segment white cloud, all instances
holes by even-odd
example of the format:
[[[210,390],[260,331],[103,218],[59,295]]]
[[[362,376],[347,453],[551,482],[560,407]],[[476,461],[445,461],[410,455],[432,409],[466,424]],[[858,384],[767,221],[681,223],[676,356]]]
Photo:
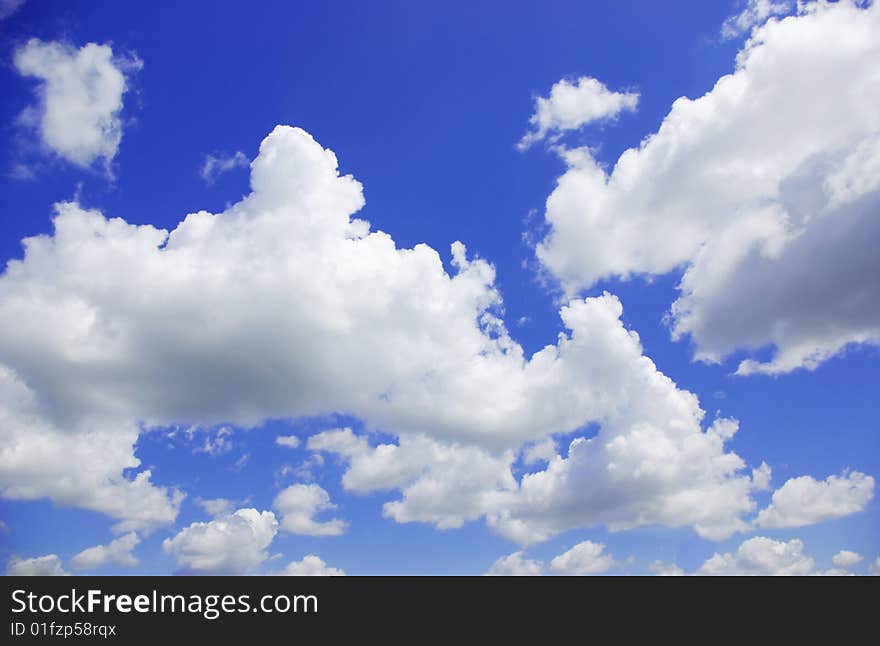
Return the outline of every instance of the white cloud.
[[[297,448],[301,442],[299,437],[291,435],[292,436],[278,436],[275,438],[275,442],[277,445],[293,449]]]
[[[60,558],[54,554],[39,557],[23,559],[15,557],[11,558],[7,565],[6,574],[9,576],[65,576],[69,574],[63,569]]]
[[[613,531],[648,524],[694,527],[701,535],[718,539],[744,528],[755,506],[751,493],[766,483],[749,477],[745,463],[725,446],[738,428],[734,420],[717,420],[707,426],[696,396],[679,388],[644,355],[637,334],[622,325],[622,304],[611,294],[572,301],[559,311],[565,331],[529,358],[504,328],[492,265],[468,256],[461,242],[451,245],[452,274],[445,271],[439,254],[425,244],[399,250],[390,236],[351,216],[364,204],[359,182],[338,173],[336,156],[301,129],[279,126],[263,142],[251,169],[252,192],[220,214],[191,213],[171,233],[146,225],[136,226],[69,202],[57,205],[54,234],[25,239],[25,258],[10,262],[0,282],[0,413],[12,422],[0,426],[0,459],[3,496],[30,499],[44,497],[108,513],[128,522],[172,522],[180,496],[150,483],[148,470],[129,481],[121,473],[139,465],[131,450],[139,432],[160,426],[255,426],[265,420],[345,412],[397,439],[377,447],[350,432],[322,433],[309,439],[309,449],[339,454],[348,465],[342,484],[351,491],[401,491],[383,507],[385,515],[399,522],[430,522],[446,529],[483,516],[500,533],[525,545],[575,527],[607,524]],[[550,457],[546,469],[515,479],[511,468],[524,446],[537,446],[558,433],[575,434],[566,456]],[[577,430],[599,426],[596,437],[586,438]]]
[[[184,495],[179,491],[152,484],[150,470],[142,470],[132,478],[124,477],[123,470],[138,468],[141,463],[132,453],[140,430],[136,423],[120,418],[85,415],[75,422],[52,421],[34,393],[5,366],[0,365],[0,494],[9,500],[33,500],[48,497],[61,506],[74,506],[106,514],[118,521],[113,530],[120,532],[135,530],[148,531],[175,520]],[[1,325],[0,345],[10,328],[8,320]]]
[[[684,576],[685,574],[684,570],[675,564],[668,564],[658,560],[655,560],[649,567],[650,571],[657,576]]]
[[[343,534],[347,526],[346,521],[336,518],[324,521],[315,520],[315,516],[322,512],[336,509],[337,505],[331,502],[329,493],[317,484],[294,484],[279,492],[274,501],[274,506],[281,515],[281,529],[290,533],[315,536],[333,536]]]
[[[863,557],[858,553],[848,550],[841,550],[832,557],[832,562],[836,567],[843,568],[849,568],[857,564],[863,560]]]
[[[93,570],[111,564],[132,567],[138,564],[137,558],[132,554],[132,550],[139,544],[140,540],[136,533],[130,532],[112,541],[106,545],[98,545],[81,551],[71,559],[70,564],[74,569],[83,570]]]
[[[478,518],[492,508],[500,491],[513,490],[516,485],[510,470],[514,455],[511,450],[496,456],[476,446],[440,443],[422,435],[400,435],[399,444],[382,444],[371,448],[365,437],[354,435],[350,429],[335,429],[312,436],[308,442],[308,449],[336,453],[346,460],[348,467],[341,481],[347,490],[361,493],[402,489],[402,499],[384,504],[383,513],[399,522],[423,521],[433,523],[441,529],[460,527],[464,522]]]
[[[642,412],[631,409],[622,413],[623,419],[607,424],[594,439],[576,438],[570,445],[567,458],[555,458],[544,471],[524,475],[517,491],[503,498],[489,517],[490,526],[503,535],[523,545],[544,540],[560,532],[579,527],[606,524],[613,532],[654,523],[672,526],[690,525],[704,538],[721,539],[748,527],[740,516],[753,512],[755,505],[750,494],[754,487],[750,477],[738,474],[744,464],[736,454],[724,452],[723,445],[736,432],[737,424],[731,420],[718,420],[704,433],[698,427],[701,413],[692,400],[689,422],[685,414],[689,406],[687,398],[676,401],[678,391],[673,390],[665,404],[680,408],[676,424],[655,424],[648,421],[632,422],[626,416]],[[668,385],[664,376],[652,385],[663,389]],[[649,398],[658,405],[662,398]]]
[[[120,113],[123,106],[123,96],[127,88],[126,74],[141,68],[141,63],[138,59],[127,60],[115,57],[110,46],[90,43],[79,49],[60,42],[44,42],[37,39],[33,39],[15,52],[15,66],[22,75],[39,79],[42,83],[39,90],[40,104],[25,113],[35,116],[43,143],[62,157],[81,167],[87,167],[100,158],[109,163],[117,153],[122,136]]]
[[[763,24],[771,17],[785,15],[792,11],[795,3],[791,0],[783,0],[776,2],[772,0],[746,0],[745,6],[741,12],[726,19],[721,27],[721,35],[723,39],[732,39],[740,36],[750,31],[753,27]]]
[[[288,576],[345,576],[345,572],[337,568],[328,566],[320,557],[311,554],[306,556],[300,561],[294,561],[288,564],[282,571],[276,574]]]
[[[519,551],[500,558],[492,564],[486,575],[491,576],[539,576],[543,573],[544,566],[542,562],[525,558],[523,551]]]
[[[880,576],[880,557],[877,557],[873,564],[870,565],[869,570],[869,574]]]
[[[197,499],[196,502],[202,509],[212,517],[225,516],[232,513],[235,505],[234,501],[224,498],[217,498],[213,499]]]
[[[272,541],[277,533],[278,523],[273,512],[246,508],[208,522],[196,522],[183,529],[174,537],[165,539],[162,544],[163,550],[174,556],[178,564],[184,571],[199,574],[247,574],[255,572],[268,557],[265,549]]]
[[[238,168],[246,167],[251,163],[246,155],[241,151],[237,151],[231,155],[225,153],[207,154],[200,170],[201,177],[209,184],[213,182],[219,174],[225,173]]]
[[[578,129],[592,122],[615,117],[623,110],[634,111],[638,105],[639,94],[634,92],[613,92],[597,79],[589,77],[582,77],[573,82],[564,79],[554,84],[548,97],[538,97],[535,101],[535,111],[528,122],[534,127],[532,131],[523,136],[518,145],[521,151],[527,149],[534,143],[550,135]]]
[[[808,575],[814,573],[814,560],[803,553],[803,543],[798,538],[785,542],[777,541],[764,537],[756,537],[747,540],[741,544],[735,553],[715,554],[703,564],[699,570],[700,574],[721,576],[738,575],[767,575],[771,576],[788,575]]]
[[[830,476],[823,481],[818,481],[808,475],[787,480],[783,486],[774,492],[770,505],[759,513],[755,522],[756,526],[764,528],[786,528],[803,526],[841,517],[862,511],[873,497],[875,479],[860,472],[852,472],[837,476]]]
[[[590,541],[583,541],[564,553],[551,560],[550,566],[553,571],[561,574],[578,575],[597,574],[607,572],[616,563],[612,555],[604,552],[605,546],[601,543],[594,543]]]
[[[565,152],[568,167],[545,204],[550,233],[536,248],[537,256],[570,295],[605,278],[664,274],[684,268],[678,300],[672,305],[669,319],[674,338],[691,337],[699,360],[718,361],[738,350],[776,349],[769,361],[743,360],[739,374],[788,372],[798,368],[812,369],[850,345],[880,342],[880,259],[873,242],[880,237],[880,220],[874,216],[880,203],[880,122],[880,86],[873,82],[874,71],[880,64],[876,35],[880,29],[880,5],[859,7],[847,0],[837,3],[805,3],[799,15],[759,26],[738,56],[735,71],[721,79],[700,99],[677,98],[658,131],[621,155],[609,173],[585,148]]]

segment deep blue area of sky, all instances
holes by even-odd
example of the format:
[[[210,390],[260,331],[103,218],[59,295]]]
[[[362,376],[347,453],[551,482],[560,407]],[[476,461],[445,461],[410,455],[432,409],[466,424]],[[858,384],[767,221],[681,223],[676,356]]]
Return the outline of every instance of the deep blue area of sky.
[[[641,93],[638,111],[572,136],[571,141],[600,147],[599,158],[611,165],[621,152],[656,130],[677,96],[701,96],[732,68],[741,41],[719,41],[720,24],[737,9],[735,2],[501,2],[400,1],[352,2],[42,2],[33,0],[0,27],[0,261],[21,256],[20,238],[51,231],[51,204],[78,194],[83,204],[132,222],[172,228],[188,213],[203,209],[217,212],[247,192],[247,169],[236,169],[208,186],[198,174],[206,153],[242,151],[252,159],[262,138],[278,123],[301,126],[337,154],[342,170],[363,182],[367,204],[361,215],[404,247],[425,241],[449,261],[449,244],[458,239],[495,265],[509,328],[528,354],[553,341],[560,330],[557,296],[537,279],[533,254],[521,235],[541,225],[544,202],[564,166],[540,144],[521,154],[514,145],[526,130],[534,99],[562,77],[595,76],[613,90],[634,89]],[[587,293],[609,289],[623,300],[626,324],[640,333],[647,354],[678,384],[697,393],[710,420],[718,410],[742,422],[732,446],[752,467],[766,459],[774,469],[774,486],[805,472],[821,479],[846,467],[880,475],[880,444],[874,404],[880,363],[877,350],[858,350],[811,371],[774,378],[730,376],[736,357],[720,366],[693,365],[688,341],[672,343],[661,317],[675,297],[676,274],[653,281],[605,282]],[[111,182],[102,174],[32,155],[16,116],[32,101],[33,80],[20,77],[11,63],[13,50],[29,38],[112,44],[116,54],[135,53],[145,63],[126,98],[124,134]],[[479,521],[445,533],[421,524],[398,525],[380,515],[385,495],[355,497],[340,491],[338,466],[332,465],[317,477],[352,525],[348,534],[335,538],[280,537],[270,550],[285,552],[284,563],[312,552],[351,573],[480,572],[516,546],[492,535]],[[215,459],[150,435],[142,438],[138,454],[160,484],[175,484],[193,492],[185,503],[177,526],[205,517],[192,498],[251,496],[250,505],[267,510],[275,493],[273,475],[283,463],[305,459],[302,449],[285,454],[272,444],[275,434],[325,429],[315,420],[249,432],[238,450]],[[13,552],[33,556],[62,549],[62,557],[109,539],[109,519],[87,512],[55,508],[48,502],[12,503],[0,501],[0,519],[34,528],[3,537],[0,559]],[[716,545],[694,538],[692,531],[649,528],[613,535],[599,529],[571,531],[529,552],[546,559],[587,538],[605,541],[616,556],[636,555],[635,572],[657,558],[692,569],[713,552],[735,548],[741,535]],[[767,535],[804,538],[809,553],[826,560],[841,547],[872,556],[880,552],[880,514],[875,500],[867,512],[831,523]],[[142,572],[174,567],[158,546],[166,532],[159,531],[140,546]],[[12,179],[9,169],[24,156],[37,170],[32,180]],[[251,460],[238,472],[231,465],[246,449]],[[58,546],[58,535],[69,535],[67,552]]]

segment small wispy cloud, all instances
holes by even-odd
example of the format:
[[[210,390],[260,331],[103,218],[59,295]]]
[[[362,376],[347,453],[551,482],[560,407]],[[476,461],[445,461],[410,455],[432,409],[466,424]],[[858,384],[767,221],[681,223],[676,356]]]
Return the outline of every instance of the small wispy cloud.
[[[250,162],[246,155],[239,150],[232,154],[225,153],[207,154],[200,170],[200,174],[204,181],[209,184],[213,183],[218,175],[234,170],[234,169],[248,166]]]

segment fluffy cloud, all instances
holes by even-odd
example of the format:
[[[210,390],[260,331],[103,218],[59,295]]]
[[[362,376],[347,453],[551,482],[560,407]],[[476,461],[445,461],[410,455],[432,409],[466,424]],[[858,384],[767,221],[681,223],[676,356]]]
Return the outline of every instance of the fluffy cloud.
[[[278,523],[273,512],[246,508],[208,522],[196,522],[183,529],[175,536],[164,540],[162,546],[164,551],[174,556],[178,564],[184,571],[200,574],[252,574],[268,557],[265,548],[273,541],[278,529]]]
[[[514,457],[512,450],[497,456],[479,447],[440,443],[425,436],[402,434],[398,444],[381,444],[372,448],[365,437],[356,435],[349,429],[335,429],[312,436],[308,442],[308,449],[335,453],[344,459],[348,466],[341,481],[347,490],[359,493],[402,489],[402,499],[384,504],[384,514],[400,522],[420,521],[433,523],[442,529],[459,527],[466,521],[480,517],[495,505],[500,491],[513,491],[517,487],[509,468]]]
[[[203,430],[205,434],[205,439],[203,444],[195,449],[194,452],[199,453],[205,453],[213,457],[226,453],[233,448],[232,435],[233,435],[232,428],[224,427],[215,430],[207,429],[199,429],[191,427],[187,432],[190,437],[196,434],[199,430]]]
[[[797,539],[783,542],[763,537],[755,537],[743,542],[735,553],[715,554],[703,564],[699,570],[699,574],[724,576],[733,575],[808,575],[814,573],[814,560],[803,553],[803,542]]]
[[[90,570],[113,564],[131,567],[136,566],[138,562],[137,558],[132,554],[132,550],[137,546],[140,540],[136,533],[131,532],[112,541],[106,545],[100,545],[85,549],[77,554],[71,559],[70,564],[74,569],[83,570]]]
[[[295,561],[288,564],[278,575],[291,576],[345,576],[345,572],[337,568],[328,566],[320,557],[311,554],[306,556],[300,561]]]
[[[13,14],[24,4],[25,0],[0,0],[0,20],[4,20]]]
[[[668,564],[658,560],[652,563],[649,567],[650,572],[657,576],[684,576],[685,574],[684,570],[675,564]]]
[[[613,92],[597,79],[589,77],[582,77],[573,82],[563,79],[552,86],[549,97],[538,97],[535,101],[535,111],[529,120],[534,129],[525,135],[518,144],[519,150],[524,150],[553,133],[559,134],[565,131],[578,129],[594,121],[613,118],[623,110],[634,111],[638,105],[639,94],[632,92]]]
[[[7,576],[65,576],[69,574],[63,569],[60,558],[54,554],[32,558],[22,559],[14,557],[8,562],[6,572]]]
[[[783,486],[774,492],[770,505],[760,512],[755,522],[757,526],[765,528],[786,528],[803,526],[846,516],[864,510],[873,495],[875,479],[860,472],[853,472],[839,476],[829,476],[825,481],[818,481],[808,475],[788,480]]]
[[[578,575],[596,574],[605,572],[615,565],[615,561],[612,555],[604,552],[605,546],[600,543],[594,543],[590,541],[583,541],[564,553],[551,560],[550,566],[553,571],[561,574]]]
[[[718,539],[748,526],[740,517],[755,509],[750,493],[756,487],[751,478],[741,473],[743,460],[723,448],[739,427],[734,420],[717,419],[707,431],[701,429],[702,412],[694,395],[679,389],[642,354],[637,336],[620,324],[621,306],[617,299],[609,295],[573,302],[562,310],[563,321],[574,333],[561,339],[551,356],[558,358],[546,378],[557,384],[585,384],[572,405],[594,410],[602,424],[598,437],[572,440],[567,457],[554,456],[545,470],[525,475],[518,485],[510,473],[514,452],[492,453],[478,447],[445,443],[412,434],[401,434],[399,443],[372,446],[346,428],[310,437],[308,448],[338,453],[349,463],[342,484],[349,490],[361,492],[402,489],[403,499],[385,504],[385,514],[401,522],[415,520],[432,522],[442,528],[459,526],[463,521],[485,515],[495,531],[526,546],[577,526],[604,524],[619,530],[644,524],[693,525],[701,535]],[[548,392],[544,403],[553,402],[554,393]]]
[[[732,39],[750,31],[753,27],[765,23],[770,17],[785,15],[791,11],[794,3],[790,0],[783,0],[777,3],[770,0],[746,0],[745,6],[741,12],[726,19],[721,27],[721,34],[723,39]]]
[[[841,550],[832,557],[832,563],[836,566],[842,568],[848,568],[857,564],[863,560],[863,557],[858,553],[848,550]]]
[[[699,360],[719,361],[738,349],[755,351],[772,345],[776,351],[768,361],[743,360],[738,373],[783,373],[799,368],[811,369],[850,345],[880,342],[880,259],[873,242],[880,237],[880,220],[874,216],[880,204],[880,112],[880,90],[873,73],[880,64],[880,5],[861,7],[847,0],[838,3],[806,3],[799,14],[758,27],[737,57],[735,72],[722,78],[700,99],[678,98],[657,132],[620,156],[610,173],[584,148],[563,153],[569,167],[546,202],[546,218],[552,230],[535,251],[544,266],[559,278],[568,295],[608,277],[664,274],[684,267],[679,299],[672,305],[669,319],[674,338],[691,337]]]
[[[595,438],[577,438],[570,443],[567,458],[558,457],[551,461],[546,470],[524,475],[517,491],[507,496],[489,517],[489,523],[497,532],[521,544],[542,541],[560,532],[578,527],[605,524],[614,532],[647,524],[690,525],[704,538],[721,539],[747,527],[741,516],[754,510],[755,504],[750,495],[755,483],[747,476],[739,473],[744,464],[736,454],[724,452],[723,444],[738,430],[736,421],[719,419],[704,433],[699,428],[700,411],[693,402],[692,419],[680,418],[681,425],[662,426],[643,421],[617,427],[608,423]],[[666,405],[687,407],[687,401],[671,398]],[[664,381],[658,380],[655,386],[662,387]]]
[[[237,151],[231,155],[225,153],[207,154],[200,170],[201,177],[209,184],[213,182],[219,174],[225,173],[238,168],[247,167],[250,163],[246,155],[242,151]]]
[[[643,351],[637,334],[623,326],[621,301],[609,294],[571,301],[559,311],[565,329],[552,344],[528,357],[503,326],[492,266],[455,242],[451,248],[452,273],[446,272],[438,252],[425,245],[399,250],[390,236],[353,217],[364,203],[360,183],[338,172],[336,156],[299,128],[279,126],[263,142],[251,168],[252,192],[220,214],[190,213],[172,232],[134,224],[68,202],[57,205],[54,234],[26,238],[24,259],[10,261],[0,281],[0,415],[12,421],[0,427],[3,495],[16,498],[48,497],[117,516],[125,532],[140,524],[170,522],[176,516],[181,494],[151,484],[149,470],[127,480],[122,473],[139,465],[131,450],[139,432],[159,426],[256,426],[260,421],[344,412],[362,419],[369,433],[329,432],[309,438],[309,449],[337,454],[348,464],[342,483],[348,491],[401,491],[401,497],[384,505],[384,514],[400,522],[427,521],[445,529],[484,516],[497,532],[525,545],[574,527],[604,524],[615,530],[650,524],[694,527],[701,535],[717,539],[749,526],[743,518],[755,509],[751,491],[767,486],[762,470],[753,481],[743,461],[725,446],[738,428],[734,420],[718,419],[707,425],[697,399],[660,372]],[[511,469],[523,447],[540,446],[546,468],[516,480]],[[564,455],[551,454],[547,440],[559,432],[575,436]],[[373,428],[397,437],[395,442],[375,445],[367,438]]]
[[[63,43],[32,39],[15,53],[15,66],[22,75],[39,79],[41,83],[39,91],[40,104],[25,112],[25,120],[32,116],[36,120],[43,143],[62,157],[79,166],[86,167],[101,157],[108,163],[116,155],[122,136],[122,128],[119,114],[123,106],[123,96],[126,90],[126,74],[140,68],[140,60],[126,60],[115,57],[110,46],[90,43],[79,49]]]
[[[335,509],[336,505],[331,502],[329,495],[324,489],[315,484],[294,484],[282,491],[275,497],[274,506],[281,515],[281,529],[290,533],[315,536],[333,536],[343,534],[347,526],[344,520],[334,518],[326,521],[319,521],[314,518],[319,513]]]
[[[205,499],[198,498],[195,502],[207,513],[213,517],[229,515],[234,509],[235,505],[233,501],[225,498]]]
[[[500,558],[492,564],[486,575],[491,576],[539,576],[543,573],[544,566],[542,562],[525,558],[523,551],[519,551]]]
[[[877,557],[873,564],[869,567],[869,573],[875,575],[880,576],[880,557]]]

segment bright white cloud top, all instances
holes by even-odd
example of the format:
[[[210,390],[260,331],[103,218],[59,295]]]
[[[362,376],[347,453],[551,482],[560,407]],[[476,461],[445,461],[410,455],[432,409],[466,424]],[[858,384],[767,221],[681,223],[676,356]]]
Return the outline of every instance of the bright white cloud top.
[[[182,571],[199,574],[252,574],[269,557],[265,550],[274,539],[278,529],[278,523],[272,511],[260,511],[250,508],[245,508],[207,522],[196,522],[183,529],[176,535],[163,541],[163,550],[174,556]]]
[[[734,553],[715,554],[702,565],[699,571],[700,574],[720,576],[741,575],[760,575],[769,576],[792,575],[808,575],[814,572],[815,560],[803,553],[803,542],[797,538],[786,542],[758,536],[743,542]]]
[[[524,554],[521,550],[500,558],[494,562],[490,568],[485,574],[489,576],[540,576],[543,572],[544,566],[541,561],[525,558]]]
[[[401,492],[384,506],[385,515],[399,522],[424,521],[446,529],[483,517],[497,533],[526,546],[575,527],[605,525],[615,531],[650,524],[693,527],[701,536],[718,539],[748,528],[757,506],[752,494],[767,487],[768,473],[759,468],[751,478],[745,462],[724,446],[739,429],[736,420],[720,418],[706,424],[696,395],[679,388],[644,355],[637,334],[623,326],[621,301],[609,294],[571,301],[559,311],[565,330],[556,341],[528,358],[499,319],[493,267],[485,260],[468,258],[463,244],[452,244],[452,276],[444,270],[439,254],[425,244],[400,250],[389,235],[352,216],[364,205],[360,183],[338,173],[336,156],[301,129],[279,126],[264,140],[252,165],[252,192],[222,213],[193,212],[170,233],[147,225],[136,226],[71,202],[58,204],[54,234],[27,238],[24,259],[11,261],[0,279],[0,417],[0,490],[5,497],[22,500],[49,497],[57,503],[101,511],[118,520],[116,531],[148,530],[175,520],[183,493],[151,483],[149,469],[125,478],[122,471],[140,467],[132,447],[143,428],[231,423],[250,428],[266,420],[344,412],[397,437],[396,443],[377,444],[344,428],[309,437],[309,450],[340,455],[347,465],[342,485],[354,492]],[[279,523],[271,512],[242,511],[190,526],[164,544],[184,569],[244,571],[258,567]],[[276,501],[284,530],[302,533],[340,533],[342,520],[314,521],[314,514],[331,505],[323,489],[300,485],[282,492]],[[513,467],[523,449],[541,442],[546,468],[515,478]],[[550,455],[545,442],[555,433],[571,432],[597,422],[597,436],[575,436],[564,454]]]
[[[39,103],[24,113],[24,121],[34,120],[44,144],[63,158],[81,167],[88,167],[99,158],[108,163],[116,156],[122,137],[122,124],[120,115],[123,105],[123,96],[127,89],[126,74],[139,69],[142,63],[136,58],[131,60],[115,57],[110,46],[90,43],[78,49],[62,42],[45,42],[32,38],[15,53],[15,66],[22,75],[39,79],[41,83],[38,91]]]
[[[596,543],[589,541],[585,541],[576,545],[564,553],[554,558],[550,563],[550,567],[555,573],[574,575],[580,575],[597,574],[606,572],[616,564],[613,555],[605,553],[605,545],[601,543]]]
[[[638,104],[639,94],[635,92],[617,92],[609,90],[603,83],[593,77],[582,77],[573,82],[564,79],[554,84],[548,97],[538,97],[535,101],[535,111],[529,121],[533,129],[522,138],[518,145],[521,151],[527,149],[533,144],[544,139],[549,135],[557,135],[566,131],[579,129],[590,123],[613,118],[623,111],[634,111]]]
[[[763,24],[771,17],[784,15],[792,11],[794,3],[792,0],[745,0],[742,11],[728,18],[722,25],[721,34],[722,38],[727,39],[735,38],[747,33],[754,27]]]
[[[804,526],[862,511],[873,497],[875,485],[874,478],[859,472],[853,472],[839,476],[829,476],[825,481],[818,481],[809,476],[803,476],[789,480],[779,489],[773,493],[771,504],[760,512],[756,520],[756,525],[765,528],[783,528]]]
[[[880,259],[875,242],[880,236],[880,110],[880,85],[874,72],[880,65],[880,6],[861,7],[847,1],[804,4],[799,15],[771,21],[755,29],[736,61],[736,68],[699,99],[678,98],[656,132],[622,154],[609,173],[586,148],[564,151],[567,168],[546,204],[546,219],[552,230],[537,247],[537,256],[570,296],[606,278],[662,275],[683,268],[679,298],[672,304],[669,318],[674,338],[691,338],[699,360],[717,362],[738,350],[776,349],[770,360],[743,359],[737,372],[779,374],[802,368],[811,369],[853,344],[878,344],[880,337]]]

